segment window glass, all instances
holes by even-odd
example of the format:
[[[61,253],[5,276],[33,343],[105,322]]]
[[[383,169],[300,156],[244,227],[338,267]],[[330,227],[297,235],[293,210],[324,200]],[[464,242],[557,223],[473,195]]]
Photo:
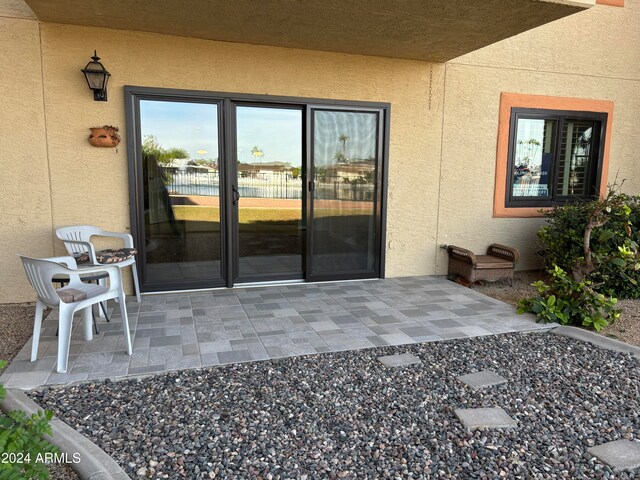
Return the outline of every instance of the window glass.
[[[596,194],[599,183],[597,173],[601,160],[599,156],[600,136],[606,121],[606,114],[586,112],[565,112],[550,110],[512,109],[509,168],[510,176],[507,183],[508,198],[505,203],[507,207],[545,207],[568,201],[585,200]]]
[[[565,196],[569,195],[586,195],[590,193],[587,185],[593,137],[593,122],[577,121],[572,121],[566,120],[563,127],[562,140],[558,169],[557,190],[557,194]]]
[[[550,180],[551,164],[554,154],[555,142],[556,120],[538,119],[522,119],[518,119],[514,155],[514,160],[512,190],[512,197],[550,197]]]

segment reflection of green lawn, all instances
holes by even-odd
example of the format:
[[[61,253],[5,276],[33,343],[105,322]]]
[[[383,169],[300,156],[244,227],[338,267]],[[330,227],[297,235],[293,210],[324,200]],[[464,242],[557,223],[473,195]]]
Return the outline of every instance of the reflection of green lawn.
[[[302,220],[301,210],[295,209],[255,208],[240,208],[239,213],[239,222],[242,224],[265,223],[291,225],[296,224]],[[199,206],[179,206],[175,205],[173,209],[176,220],[191,221],[218,222],[220,217],[219,207]],[[368,213],[365,209],[333,209],[317,209],[314,211],[316,218],[333,216],[353,216],[362,215]]]
[[[258,208],[241,208],[239,212],[240,218],[240,233],[256,235],[298,235],[301,224],[301,211],[296,209]],[[167,221],[156,223],[148,226],[152,235],[160,235],[177,236],[176,229],[189,235],[193,234],[220,235],[219,208],[210,206],[173,205],[174,219],[179,223],[176,227]],[[333,217],[328,224],[338,231],[367,231],[370,220],[369,210],[358,208],[347,209],[325,208],[320,208],[315,211],[316,220],[323,222],[327,217]]]

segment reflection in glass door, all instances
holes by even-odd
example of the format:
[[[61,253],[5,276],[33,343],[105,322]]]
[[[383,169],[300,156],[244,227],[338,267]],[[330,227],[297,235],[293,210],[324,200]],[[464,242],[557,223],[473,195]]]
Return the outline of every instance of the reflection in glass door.
[[[304,238],[303,215],[303,196],[304,175],[302,144],[303,134],[302,111],[300,107],[276,107],[236,105],[235,109],[236,127],[236,167],[235,182],[232,186],[236,233],[234,240],[236,253],[234,257],[234,281],[245,282],[267,280],[303,278],[303,242]]]
[[[310,100],[305,99],[133,87],[125,87],[131,200],[132,230],[139,252],[137,261],[143,292],[220,287],[246,283],[291,280],[321,281],[380,277],[384,272],[383,183],[388,131],[388,104]]]
[[[314,108],[311,112],[313,189],[311,201],[310,216],[311,236],[307,278],[311,280],[370,277],[379,275],[379,179],[381,147],[380,134],[380,111],[331,110]]]
[[[142,270],[143,283],[152,289],[161,289],[162,285],[209,286],[223,285],[220,201],[219,122],[220,108],[218,104],[181,101],[147,100],[141,99],[139,105],[142,167],[141,174],[144,213],[143,234],[144,240]]]

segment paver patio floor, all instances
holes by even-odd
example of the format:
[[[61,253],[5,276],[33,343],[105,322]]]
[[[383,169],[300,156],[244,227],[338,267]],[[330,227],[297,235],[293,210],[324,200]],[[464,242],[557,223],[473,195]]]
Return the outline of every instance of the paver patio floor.
[[[546,329],[550,326],[535,323],[533,315],[517,315],[511,306],[440,277],[423,276],[374,280],[274,286],[145,296],[139,305],[132,296],[126,301],[133,338],[133,356],[127,356],[117,305],[110,303],[111,323],[98,319],[100,333],[89,342],[83,340],[80,316],[75,317],[68,372],[62,375],[55,372],[57,347],[57,310],[53,311],[43,323],[38,360],[30,363],[30,340],[0,378],[5,387],[28,389],[43,385],[136,375],[282,357],[472,337],[501,333]]]

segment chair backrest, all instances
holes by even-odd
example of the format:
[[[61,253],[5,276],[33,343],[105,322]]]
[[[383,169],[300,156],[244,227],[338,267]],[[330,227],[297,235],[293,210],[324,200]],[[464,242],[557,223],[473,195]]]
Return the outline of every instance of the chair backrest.
[[[67,226],[56,229],[56,235],[61,241],[70,240],[75,240],[79,241],[90,242],[91,237],[102,232],[102,229],[98,227],[86,225],[78,225],[74,226]],[[65,246],[69,254],[74,254],[85,253],[89,250],[85,246],[71,243],[65,242]]]
[[[36,292],[39,300],[50,306],[54,306],[59,304],[60,300],[52,284],[52,278],[56,273],[60,273],[64,268],[57,262],[51,260],[31,258],[31,257],[20,256],[28,279],[30,283]]]

